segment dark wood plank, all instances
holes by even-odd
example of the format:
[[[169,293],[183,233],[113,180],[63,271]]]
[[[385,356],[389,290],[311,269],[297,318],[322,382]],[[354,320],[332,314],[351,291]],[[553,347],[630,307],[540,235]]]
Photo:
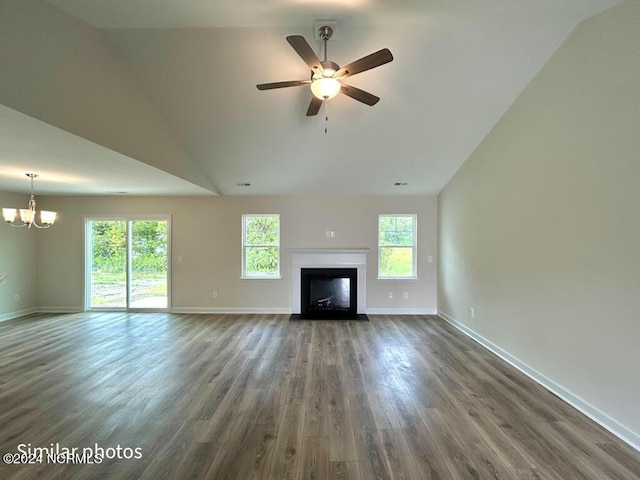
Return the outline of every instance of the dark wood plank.
[[[330,480],[361,480],[361,477],[358,464],[357,462],[351,462],[337,461],[330,463],[330,469],[329,476]]]

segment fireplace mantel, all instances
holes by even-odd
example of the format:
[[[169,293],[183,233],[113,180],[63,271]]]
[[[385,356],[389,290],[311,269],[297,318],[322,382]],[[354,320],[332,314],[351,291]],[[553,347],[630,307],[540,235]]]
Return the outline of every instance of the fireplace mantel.
[[[358,272],[357,277],[357,305],[358,313],[366,313],[366,277],[367,255],[370,249],[366,248],[355,248],[351,249],[290,249],[292,261],[292,287],[291,294],[292,314],[301,314],[301,268],[356,268]]]

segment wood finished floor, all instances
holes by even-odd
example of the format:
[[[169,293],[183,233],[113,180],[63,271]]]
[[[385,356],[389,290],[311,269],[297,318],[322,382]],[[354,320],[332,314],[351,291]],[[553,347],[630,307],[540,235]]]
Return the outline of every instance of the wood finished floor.
[[[324,321],[291,323],[285,315],[203,315],[87,313],[67,315],[36,315],[0,324],[0,453],[17,452],[17,444],[70,447],[141,447],[142,459],[106,460],[97,465],[0,465],[1,479],[159,479],[163,478],[364,480],[383,479],[640,479],[640,454],[435,316],[372,316],[370,322]]]

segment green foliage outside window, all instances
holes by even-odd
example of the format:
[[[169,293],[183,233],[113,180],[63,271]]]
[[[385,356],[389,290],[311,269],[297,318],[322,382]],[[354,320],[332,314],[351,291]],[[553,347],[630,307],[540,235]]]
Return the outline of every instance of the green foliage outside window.
[[[382,215],[379,218],[379,277],[415,277],[414,267],[415,233],[415,216],[411,215],[402,216]]]
[[[126,221],[92,221],[92,233],[93,271],[97,271],[105,273],[125,273],[126,265]]]
[[[244,253],[245,257],[244,272],[244,276],[279,276],[279,216],[275,215],[260,216],[248,215],[244,215]]]
[[[164,273],[167,269],[167,222],[161,221],[136,221],[132,224],[132,270],[137,271],[143,271],[153,273]],[[92,221],[92,230],[93,270],[105,273],[124,273],[126,266],[126,221]]]
[[[168,268],[167,261],[167,228],[168,222],[162,221],[136,221],[132,223],[132,267],[134,271],[156,272],[166,272]]]
[[[395,248],[387,247],[380,249],[380,276],[391,277],[413,277],[413,248]]]

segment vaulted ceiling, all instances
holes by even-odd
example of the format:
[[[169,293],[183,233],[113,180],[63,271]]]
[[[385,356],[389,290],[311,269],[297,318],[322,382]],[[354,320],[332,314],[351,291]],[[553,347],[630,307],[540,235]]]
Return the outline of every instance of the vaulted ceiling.
[[[620,0],[250,0],[239,2],[188,0],[3,0],[0,11],[0,191],[27,191],[26,172],[40,173],[36,192],[48,194],[221,195],[326,194],[437,194],[579,22],[617,4]],[[328,104],[315,118],[304,116],[312,94],[306,86],[264,91],[257,91],[255,84],[309,78],[309,69],[284,38],[288,35],[303,35],[321,57],[321,43],[314,39],[314,22],[329,19],[337,22],[336,32],[328,45],[328,58],[343,65],[385,47],[394,54],[393,62],[349,78],[349,83],[382,98],[373,108],[340,94]]]

